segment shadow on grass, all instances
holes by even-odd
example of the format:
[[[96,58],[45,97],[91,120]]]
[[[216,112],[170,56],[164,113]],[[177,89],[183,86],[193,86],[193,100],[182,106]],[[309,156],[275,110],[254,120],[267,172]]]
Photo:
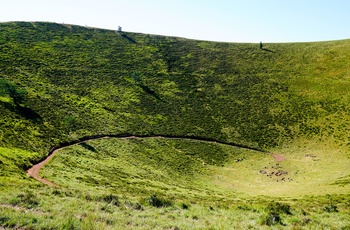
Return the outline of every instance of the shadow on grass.
[[[137,44],[137,43],[134,39],[130,37],[126,34],[125,33],[121,33],[121,36],[126,39],[131,43],[133,44]]]
[[[98,152],[94,147],[90,145],[85,142],[83,142],[79,144],[81,146],[86,149],[95,153],[99,153]]]
[[[270,50],[266,48],[259,48],[264,51],[269,52],[275,53],[275,51]]]
[[[7,103],[1,102],[4,106],[4,107],[17,114],[25,118],[26,119],[36,123],[38,123],[42,122],[42,117],[36,112],[30,108],[26,107],[24,107],[18,104],[14,105],[11,103]]]
[[[42,121],[42,117],[37,113],[33,110],[29,108],[25,107],[16,107],[17,111],[17,113],[24,117],[25,118],[32,121],[36,122],[40,122]]]
[[[145,92],[152,96],[158,100],[164,103],[166,102],[162,99],[160,97],[157,93],[149,88],[149,87],[142,84],[138,84],[144,91]]]

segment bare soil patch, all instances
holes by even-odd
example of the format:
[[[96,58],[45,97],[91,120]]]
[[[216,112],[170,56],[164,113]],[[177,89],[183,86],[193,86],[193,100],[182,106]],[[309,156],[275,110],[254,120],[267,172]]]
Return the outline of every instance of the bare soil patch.
[[[271,154],[276,161],[278,162],[283,161],[288,159],[280,155],[276,154]]]
[[[46,159],[41,162],[37,164],[32,166],[31,168],[27,170],[27,174],[30,176],[43,183],[52,186],[57,187],[59,186],[45,179],[40,177],[39,173],[41,168],[53,158],[54,156],[60,149],[57,149],[53,151]]]

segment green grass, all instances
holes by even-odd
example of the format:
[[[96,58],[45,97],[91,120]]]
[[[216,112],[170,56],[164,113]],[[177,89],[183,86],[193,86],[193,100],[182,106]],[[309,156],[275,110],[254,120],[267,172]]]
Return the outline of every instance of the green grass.
[[[225,145],[198,141],[149,138],[145,139],[116,139],[112,138],[90,141],[62,149],[42,170],[40,175],[58,184],[58,188],[50,187],[28,178],[22,177],[15,183],[23,186],[9,186],[14,182],[7,181],[0,197],[1,223],[3,227],[23,227],[37,229],[44,228],[65,229],[70,227],[81,229],[113,229],[117,228],[150,229],[178,228],[183,229],[228,229],[233,227],[239,229],[255,228],[264,229],[316,228],[348,228],[350,223],[348,217],[350,201],[349,195],[342,194],[340,186],[327,184],[333,178],[323,170],[323,175],[314,175],[313,171],[322,168],[326,164],[300,165],[300,161],[287,154],[288,160],[280,163],[280,167],[289,172],[288,176],[293,177],[294,181],[278,183],[258,172],[266,165],[276,166],[274,159],[268,154]],[[302,175],[308,174],[308,180],[301,181],[288,166],[296,164],[305,171]],[[320,176],[324,178],[317,183],[322,187],[312,188],[313,180]],[[320,163],[315,157],[306,156]]]
[[[205,192],[201,186],[202,181],[196,178],[200,175],[207,174],[205,165],[224,164],[229,155],[218,145],[201,142],[175,140],[171,141],[160,139],[139,139],[125,140],[112,139],[108,140],[89,141],[85,146],[79,145],[62,150],[55,158],[54,163],[46,167],[42,174],[46,178],[53,179],[55,183],[67,186],[81,187],[82,190],[89,189],[99,189],[103,187],[108,191],[120,190],[126,193],[136,194],[138,193],[148,195],[154,192],[160,192],[164,194],[178,194],[181,196],[196,191],[195,195],[202,196]],[[89,149],[85,147],[90,145]],[[210,155],[215,157],[209,158]]]
[[[342,173],[350,173],[348,168],[349,160],[341,165],[325,160],[322,155],[313,155],[309,152],[302,156],[292,152],[283,155],[289,159],[279,163],[278,169],[288,171],[288,175],[293,181],[281,181],[282,176],[270,178],[259,172],[266,167],[266,171],[278,166],[273,157],[265,153],[219,144],[185,140],[172,140],[152,138],[142,139],[111,139],[90,141],[61,150],[45,168],[41,171],[41,175],[59,185],[53,193],[55,198],[71,199],[72,205],[82,199],[92,203],[101,202],[113,203],[102,208],[105,211],[114,213],[127,208],[126,214],[132,215],[122,222],[113,219],[113,226],[143,228],[170,228],[169,224],[183,228],[221,228],[226,229],[232,226],[243,229],[251,227],[264,228],[271,224],[289,229],[293,225],[308,228],[346,227],[349,223],[347,216],[349,211],[350,197],[346,195],[349,188],[329,183]],[[269,206],[272,201],[277,201],[290,206],[291,213],[279,212]],[[160,214],[156,205],[149,202],[154,195],[170,206],[161,208]],[[330,198],[337,209],[337,213],[329,213]],[[277,213],[280,222],[271,222],[271,213]],[[92,219],[96,218],[102,212],[89,210]],[[109,194],[115,194],[111,199]],[[67,205],[68,200],[62,203]]]
[[[187,229],[270,228],[272,214],[279,218],[273,228],[348,228],[350,172],[349,167],[349,152],[350,40],[304,43],[264,44],[273,53],[259,49],[259,44],[221,43],[107,30],[42,22],[0,23],[0,225],[7,228],[96,229],[132,228],[145,229]],[[216,140],[280,154],[286,158],[275,171],[276,163],[271,156],[260,152],[218,144],[185,140],[149,139],[122,140],[112,139],[91,141],[62,150],[41,173],[45,177],[59,184],[60,188],[50,188],[28,177],[25,172],[28,167],[46,156],[50,148],[88,136],[127,133],[137,135],[156,135],[190,137]],[[292,214],[280,213],[269,206],[272,200],[290,205]],[[171,206],[158,208],[147,202],[155,197],[163,202],[171,201]],[[288,176],[281,182],[282,177],[265,176],[279,170],[286,171]],[[118,200],[118,205],[105,202],[112,197]],[[339,212],[328,212],[334,203]]]
[[[29,149],[45,154],[48,146],[83,136],[104,133],[121,133],[158,134],[198,136],[267,149],[281,146],[298,138],[334,138],[340,146],[347,144],[347,126],[349,122],[348,90],[349,40],[329,42],[286,44],[265,44],[273,53],[260,50],[256,44],[219,43],[111,31],[64,25],[44,23],[1,23],[1,79],[27,93],[22,105],[29,114],[2,99],[0,104],[2,113],[10,123],[5,127],[8,132],[1,142],[5,146]],[[66,123],[67,118],[75,118],[75,126]],[[19,119],[25,128],[19,128],[16,124]],[[49,140],[49,144],[41,142],[44,138]],[[19,139],[15,134],[19,132],[23,133]]]
[[[349,190],[349,185],[343,183],[341,187],[335,183],[341,181],[344,175],[350,175],[349,167],[350,159],[344,157],[343,153],[339,152],[324,154],[316,151],[312,152],[294,151],[286,152],[282,155],[288,159],[278,163],[268,154],[250,150],[245,150],[235,147],[199,141],[173,140],[151,138],[149,139],[137,139],[123,140],[115,139],[91,141],[87,142],[86,146],[78,145],[62,150],[42,172],[42,176],[59,185],[66,187],[80,188],[84,191],[104,188],[108,191],[118,190],[135,195],[151,194],[154,192],[177,196],[186,198],[189,193],[197,200],[207,200],[214,199],[235,200],[235,198],[265,196],[287,198],[299,198],[307,195],[346,194]]]
[[[24,170],[25,170],[32,165],[32,163],[39,160],[39,154],[34,152],[29,152],[24,150],[12,148],[11,149],[5,148],[0,147],[0,176],[11,177],[18,177],[20,173],[21,174],[24,174]]]

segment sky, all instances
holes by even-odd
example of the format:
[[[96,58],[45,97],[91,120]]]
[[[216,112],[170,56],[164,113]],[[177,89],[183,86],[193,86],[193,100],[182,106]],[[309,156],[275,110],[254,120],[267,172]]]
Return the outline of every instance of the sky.
[[[124,31],[172,36],[203,40],[231,42],[242,42],[257,43],[261,41],[266,42],[302,42],[350,39],[350,0],[344,0],[205,0],[0,0],[0,22],[17,21],[41,21],[61,23],[117,30],[120,25]]]

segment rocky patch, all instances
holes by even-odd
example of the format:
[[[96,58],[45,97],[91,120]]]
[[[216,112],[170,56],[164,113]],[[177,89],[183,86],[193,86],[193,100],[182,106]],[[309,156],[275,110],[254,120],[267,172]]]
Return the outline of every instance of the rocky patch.
[[[284,170],[282,166],[278,163],[275,164],[268,166],[270,167],[266,166],[258,172],[260,173],[260,174],[268,177],[274,180],[276,180],[276,182],[290,182],[294,180],[288,176],[288,171]]]

